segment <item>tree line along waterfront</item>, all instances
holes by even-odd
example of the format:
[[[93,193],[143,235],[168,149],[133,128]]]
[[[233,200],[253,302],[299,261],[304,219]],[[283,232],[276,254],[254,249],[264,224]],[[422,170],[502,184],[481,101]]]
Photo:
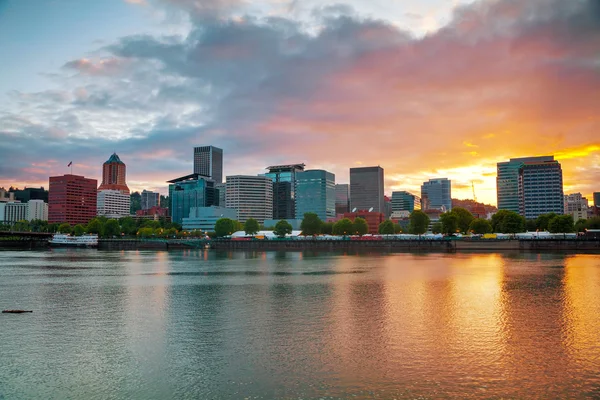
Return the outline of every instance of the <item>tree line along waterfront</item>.
[[[383,235],[404,234],[422,235],[429,232],[448,236],[473,234],[482,235],[491,233],[514,234],[525,232],[537,232],[564,233],[583,232],[588,229],[600,229],[600,217],[576,221],[570,215],[544,214],[533,220],[527,220],[516,212],[501,210],[492,216],[491,221],[475,217],[466,209],[456,206],[451,211],[441,214],[440,219],[432,224],[428,215],[420,210],[415,210],[410,214],[408,226],[403,227],[392,220],[386,220],[379,224],[378,233]],[[273,228],[267,229],[256,220],[251,218],[244,223],[228,218],[217,219],[213,233],[196,230],[185,231],[180,224],[170,222],[164,218],[153,220],[124,217],[115,220],[100,216],[92,219],[87,225],[50,224],[46,221],[38,220],[29,221],[23,220],[13,225],[0,225],[1,231],[64,233],[75,235],[96,234],[101,238],[136,237],[145,238],[158,237],[167,238],[200,237],[223,238],[231,236],[235,232],[244,231],[246,235],[252,236],[262,231],[272,231],[277,237],[284,237],[292,233],[292,225],[284,220],[278,221]],[[363,236],[369,232],[367,221],[361,217],[353,220],[345,218],[335,222],[323,222],[315,213],[305,213],[300,228],[303,236],[327,235],[348,236],[353,235]]]

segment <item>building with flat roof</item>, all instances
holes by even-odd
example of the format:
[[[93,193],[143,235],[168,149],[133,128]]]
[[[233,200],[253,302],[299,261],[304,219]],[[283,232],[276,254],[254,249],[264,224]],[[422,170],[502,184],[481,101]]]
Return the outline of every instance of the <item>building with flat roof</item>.
[[[130,215],[130,195],[119,190],[99,190],[97,197],[97,215],[109,218],[118,218]]]
[[[222,218],[228,218],[234,220],[238,220],[237,212],[236,210],[218,206],[212,206],[208,207],[192,207],[190,210],[189,216],[183,218],[182,227],[185,230],[201,230],[207,232],[214,232],[216,222]]]
[[[589,207],[588,200],[579,193],[573,193],[575,194],[564,195],[564,213],[573,216],[574,221],[578,221],[580,219],[588,219],[589,217],[588,213]]]
[[[29,200],[27,204],[28,205],[27,216],[28,221],[38,220],[47,221],[48,219],[48,204],[41,200]]]
[[[372,212],[365,210],[358,210],[355,212],[351,212],[343,214],[343,218],[347,218],[353,221],[357,218],[361,218],[365,219],[369,229],[368,234],[378,234],[379,226],[385,219],[384,213],[378,212]],[[349,232],[346,234],[350,235],[355,234],[355,232]]]
[[[600,192],[594,192],[593,194],[593,198],[594,206],[596,207],[600,207]]]
[[[519,169],[518,191],[519,203],[519,213],[527,219],[535,219],[540,215],[549,213],[564,214],[564,200],[562,171],[560,163],[551,156],[549,157],[541,157],[531,160],[523,161]]]
[[[370,210],[374,212],[385,212],[384,185],[384,170],[379,166],[371,167],[350,168],[350,209],[365,210]]]
[[[192,207],[208,207],[214,205],[216,200],[215,183],[211,178],[195,173],[168,181],[169,185],[169,195],[171,206],[170,210],[172,222],[181,224],[184,218],[188,217]]]
[[[343,214],[350,211],[350,184],[335,184],[335,191],[336,201],[335,205],[336,209],[336,214]]]
[[[82,176],[67,174],[68,175],[49,177],[49,190],[48,219],[49,223],[68,223],[72,225],[81,224],[86,224],[97,215],[97,180],[86,178]]]
[[[194,174],[198,174],[212,179],[217,184],[223,182],[223,150],[214,146],[204,146],[194,147],[193,166],[193,170]]]
[[[160,205],[160,195],[158,192],[148,191],[144,189],[141,193],[141,209],[143,210],[147,210],[153,207],[161,206]]]
[[[226,177],[227,190],[226,201],[226,207],[237,210],[238,214],[238,220],[243,223],[252,218],[262,224],[267,219],[273,219],[273,182],[271,178],[262,176],[235,175]]]
[[[408,211],[409,213],[415,210],[421,210],[421,198],[418,196],[410,193],[406,191],[396,191],[392,192],[392,196],[391,200],[392,206],[392,212],[403,211]]]
[[[451,180],[444,178],[439,178],[437,179],[431,179],[428,181],[423,183],[421,187],[421,209],[437,209],[446,211],[450,211],[452,209],[451,188]]]
[[[336,216],[335,207],[335,174],[324,170],[307,170],[296,174],[296,185],[295,189],[296,197],[296,219],[303,219],[305,213],[316,213],[323,222],[328,218],[333,218]]]
[[[19,221],[23,220],[27,220],[28,208],[28,204],[19,202],[0,202],[0,222],[4,223],[13,224]]]
[[[117,154],[113,153],[103,165],[102,183],[98,188],[99,191],[104,190],[116,190],[126,194],[130,193],[129,189],[126,183],[126,165],[122,162]]]
[[[16,189],[11,192],[14,193],[14,199],[23,203],[27,203],[31,200],[41,200],[47,203],[48,201],[48,191],[42,187],[36,188],[32,188],[26,187],[23,189]]]
[[[296,164],[274,165],[266,168],[269,172],[263,175],[273,180],[273,219],[295,219],[295,207],[296,203],[295,201],[296,175],[305,170],[305,164],[300,163]]]

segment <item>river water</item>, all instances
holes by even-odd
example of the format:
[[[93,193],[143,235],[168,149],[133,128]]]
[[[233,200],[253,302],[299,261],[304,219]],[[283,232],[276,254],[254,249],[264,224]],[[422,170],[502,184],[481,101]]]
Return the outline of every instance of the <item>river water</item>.
[[[44,251],[0,251],[0,309],[17,308],[34,310],[33,314],[0,314],[0,399],[165,399],[454,398],[600,398],[600,255],[512,254],[346,254],[299,252],[132,251],[60,250]]]

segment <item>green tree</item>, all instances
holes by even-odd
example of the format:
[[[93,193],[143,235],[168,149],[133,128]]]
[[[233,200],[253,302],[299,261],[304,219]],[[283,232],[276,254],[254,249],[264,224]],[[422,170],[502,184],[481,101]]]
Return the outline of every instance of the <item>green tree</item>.
[[[302,234],[306,236],[314,235],[318,235],[321,231],[322,222],[316,213],[312,213],[308,212],[310,213],[305,213],[301,225]]]
[[[141,210],[141,194],[137,191],[130,194],[130,213],[135,215],[136,211]]]
[[[572,215],[556,215],[549,221],[548,228],[549,232],[554,233],[570,233],[574,231],[574,223]]]
[[[353,226],[353,224],[351,220],[347,218],[345,218],[336,222],[333,227],[333,234],[338,235],[348,235],[352,234]]]
[[[458,228],[462,233],[468,233],[471,222],[474,220],[474,216],[467,209],[460,207],[455,207],[449,212],[457,216],[457,220]]]
[[[491,233],[492,231],[492,227],[490,222],[485,219],[478,218],[473,220],[470,225],[469,230],[473,231],[473,233],[478,234],[482,234]]]
[[[135,234],[137,230],[135,220],[131,217],[124,217],[119,219],[119,221],[121,228],[122,232],[123,232],[127,235],[133,235]]]
[[[137,235],[143,238],[153,237],[152,236],[154,235],[154,229],[149,227],[143,227],[138,230]]]
[[[588,218],[586,229],[600,229],[600,217],[594,217],[589,219]]]
[[[87,232],[91,234],[96,234],[101,235],[103,231],[103,224],[99,218],[94,218],[88,223],[87,228]]]
[[[547,214],[543,214],[537,217],[536,222],[536,229],[540,231],[548,231],[549,229],[549,224],[552,219],[558,215],[555,213],[549,213]]]
[[[330,235],[333,233],[333,229],[334,223],[332,222],[324,222],[322,225],[321,229],[321,233],[326,235]]]
[[[453,235],[459,231],[459,218],[457,214],[451,212],[447,212],[440,215],[440,221],[442,225],[442,233],[449,235]]]
[[[420,210],[415,210],[409,215],[410,225],[410,229],[409,229],[411,233],[420,235],[426,232],[428,228],[430,221],[429,216]]]
[[[394,226],[394,233],[397,234],[401,233],[402,231],[402,227],[397,223],[395,223]]]
[[[85,232],[85,228],[83,225],[79,224],[77,224],[73,229],[74,235],[77,236],[82,236]]]
[[[235,222],[237,221],[234,221],[228,218],[220,218],[215,224],[215,231],[216,237],[223,237],[229,235],[231,235],[235,230]]]
[[[531,232],[535,232],[537,229],[536,220],[530,219],[528,220],[526,220],[526,231]]]
[[[385,220],[379,225],[378,229],[378,233],[381,234],[394,234],[394,223],[390,220]]]
[[[366,234],[369,232],[369,228],[367,223],[365,219],[358,217],[354,219],[353,226],[353,231],[357,234],[361,236]]]
[[[31,231],[31,227],[29,221],[25,220],[18,220],[20,221],[16,222],[13,228],[14,231],[23,232],[27,232]]]
[[[154,229],[161,228],[161,222],[157,220],[155,220],[147,219],[143,221],[141,227],[148,227]]]
[[[250,218],[245,222],[244,226],[244,230],[247,235],[254,235],[259,232],[260,227],[258,221],[252,218]]]
[[[500,229],[501,233],[513,234],[523,232],[525,231],[525,227],[526,221],[524,217],[515,212],[509,211],[504,217],[501,224]]]
[[[121,232],[120,226],[117,220],[115,219],[109,219],[104,226],[103,232],[103,236],[106,237],[120,236]]]
[[[67,223],[63,223],[58,227],[58,231],[59,233],[70,234],[72,230],[71,225]]]
[[[33,232],[48,232],[48,221],[47,221],[36,219],[37,220],[32,220],[30,223],[31,228]]]
[[[588,221],[585,219],[580,219],[574,224],[574,228],[576,232],[583,232],[587,229]]]
[[[55,223],[49,223],[47,228],[47,232],[50,233],[55,233],[57,232],[60,225],[61,224]]]
[[[493,232],[501,233],[503,232],[503,228],[502,226],[506,217],[506,216],[515,214],[518,216],[520,215],[512,211],[506,210],[498,210],[492,217],[491,223]],[[513,218],[515,217],[510,217]]]
[[[278,236],[282,238],[286,236],[287,234],[291,234],[293,229],[292,225],[287,221],[285,220],[281,220],[276,223],[273,233]]]
[[[434,222],[436,223],[432,224],[432,233],[437,234],[442,233],[443,228],[442,223],[438,222]]]

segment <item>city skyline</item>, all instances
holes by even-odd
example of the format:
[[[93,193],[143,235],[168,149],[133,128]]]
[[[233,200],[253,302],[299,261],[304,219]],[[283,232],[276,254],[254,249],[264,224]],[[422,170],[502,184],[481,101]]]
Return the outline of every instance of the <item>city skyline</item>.
[[[69,173],[68,162],[73,161],[73,173],[101,181],[100,164],[115,150],[128,166],[128,184],[132,191],[156,190],[166,195],[169,179],[190,173],[193,163],[189,155],[193,146],[213,145],[225,150],[223,176],[261,174],[267,165],[303,162],[310,169],[321,169],[335,173],[337,183],[349,183],[349,168],[381,165],[385,170],[385,193],[404,190],[417,194],[423,181],[444,177],[452,180],[453,198],[472,199],[472,180],[480,202],[496,204],[496,164],[513,158],[552,155],[562,164],[565,194],[580,192],[590,200],[600,178],[600,121],[595,111],[600,103],[600,76],[594,68],[598,2],[483,1],[460,5],[453,12],[446,2],[346,2],[347,6],[332,6],[333,2],[239,2],[176,0],[109,0],[102,7],[65,0],[32,7],[13,0],[0,4],[0,44],[7,73],[0,81],[0,155],[0,186],[48,187],[48,177]],[[40,22],[41,18],[54,20],[51,34]],[[73,21],[88,22],[85,30]],[[59,49],[51,43],[69,43]]]

